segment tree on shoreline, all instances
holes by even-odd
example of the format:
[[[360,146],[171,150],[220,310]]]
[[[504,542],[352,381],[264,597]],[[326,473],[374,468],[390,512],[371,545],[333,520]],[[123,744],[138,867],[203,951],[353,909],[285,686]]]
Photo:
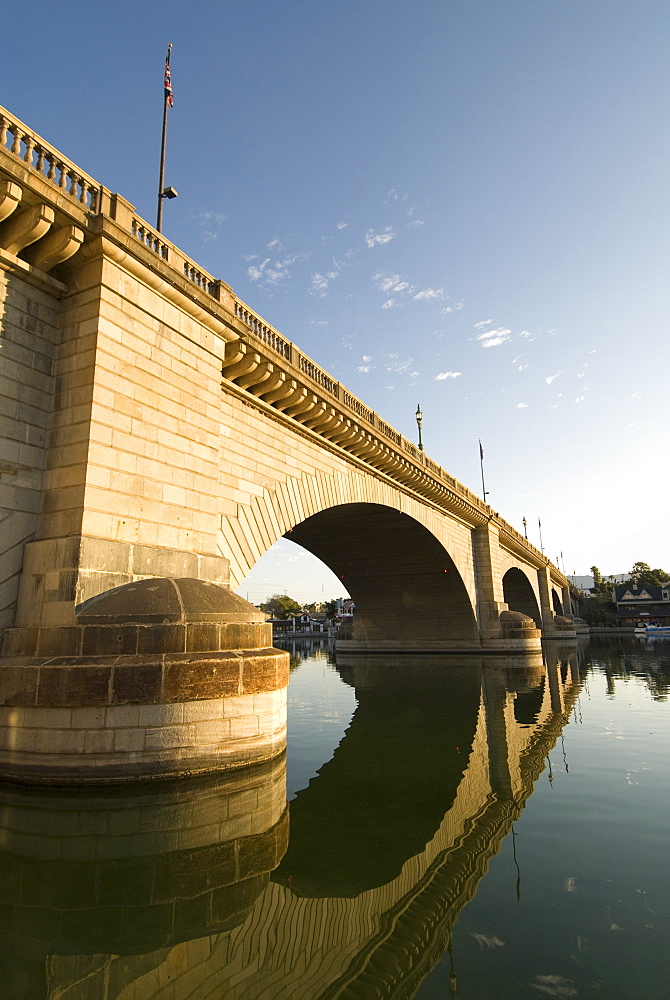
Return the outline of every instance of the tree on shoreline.
[[[639,561],[634,564],[630,574],[630,578],[629,583],[633,583],[639,586],[660,586],[670,581],[670,574],[659,568],[652,569],[647,563]]]
[[[302,608],[298,602],[286,595],[279,594],[275,594],[261,605],[261,610],[268,614],[275,620],[284,620],[290,617],[294,617],[301,612]]]

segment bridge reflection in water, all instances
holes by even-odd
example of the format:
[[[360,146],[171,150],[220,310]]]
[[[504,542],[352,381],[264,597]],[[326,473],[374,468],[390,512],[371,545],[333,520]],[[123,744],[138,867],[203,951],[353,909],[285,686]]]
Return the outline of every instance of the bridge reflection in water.
[[[208,996],[229,1000],[409,997],[450,945],[452,928],[523,807],[569,715],[580,688],[576,643],[549,647],[547,664],[540,658],[337,657],[341,677],[355,688],[359,705],[334,755],[291,803],[289,838],[284,759],[222,778],[193,779],[129,789],[92,790],[1,788],[0,802],[0,995],[22,1000],[178,1000]]]

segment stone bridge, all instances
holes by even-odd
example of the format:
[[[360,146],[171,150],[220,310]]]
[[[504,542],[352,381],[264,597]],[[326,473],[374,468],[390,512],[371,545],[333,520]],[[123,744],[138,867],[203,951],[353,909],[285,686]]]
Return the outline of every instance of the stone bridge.
[[[156,578],[195,581],[234,590],[277,538],[288,537],[315,554],[334,571],[358,607],[354,628],[342,644],[359,651],[503,652],[539,649],[541,638],[564,637],[571,631],[568,581],[560,570],[503,519],[243,303],[226,283],[214,278],[142,220],[128,201],[105,188],[8,112],[0,109],[0,396],[4,411],[0,453],[0,622],[4,658],[42,658],[199,652],[232,647],[206,636],[202,626],[231,621],[232,609],[219,604],[210,616],[173,617],[170,632],[146,631],[168,621],[157,607],[136,608],[140,618],[107,603],[91,617],[90,601],[117,588]],[[59,707],[83,705],[73,677],[59,678]],[[272,644],[250,607],[244,621],[258,623],[251,649]],[[15,704],[35,708],[31,687]],[[16,680],[0,701],[17,696]],[[211,697],[199,688],[195,699]]]

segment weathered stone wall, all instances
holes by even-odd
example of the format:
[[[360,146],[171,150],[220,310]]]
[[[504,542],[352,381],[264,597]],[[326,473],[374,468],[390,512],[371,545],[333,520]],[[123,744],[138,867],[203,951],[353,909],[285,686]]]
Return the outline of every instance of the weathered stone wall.
[[[59,338],[58,283],[54,281],[52,291],[38,288],[0,268],[0,449],[0,629],[14,623],[19,580],[21,571],[24,545],[36,536],[42,503],[42,480],[45,463],[48,428],[54,393],[53,367]]]

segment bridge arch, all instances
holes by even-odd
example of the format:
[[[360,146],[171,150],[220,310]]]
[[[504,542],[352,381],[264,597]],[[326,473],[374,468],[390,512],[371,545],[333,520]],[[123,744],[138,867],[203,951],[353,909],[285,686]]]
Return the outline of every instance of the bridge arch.
[[[559,615],[563,615],[564,611],[562,603],[560,598],[555,588],[552,587],[551,591],[551,595],[553,610],[555,614]]]
[[[533,619],[539,629],[543,626],[539,604],[531,583],[525,573],[516,567],[512,567],[503,575],[503,589],[504,599],[510,610],[522,613]]]
[[[300,545],[324,562],[340,579],[355,603],[357,611],[355,629],[356,637],[367,641],[424,640],[444,639],[473,640],[477,638],[476,619],[465,584],[453,560],[444,546],[426,527],[407,514],[390,507],[371,503],[349,503],[332,507],[311,516],[288,531],[286,537]]]

